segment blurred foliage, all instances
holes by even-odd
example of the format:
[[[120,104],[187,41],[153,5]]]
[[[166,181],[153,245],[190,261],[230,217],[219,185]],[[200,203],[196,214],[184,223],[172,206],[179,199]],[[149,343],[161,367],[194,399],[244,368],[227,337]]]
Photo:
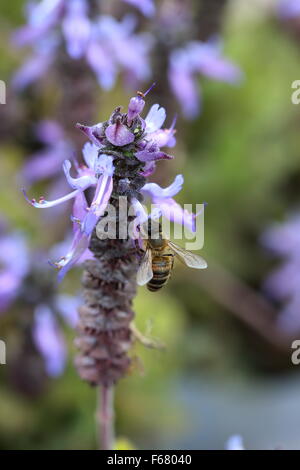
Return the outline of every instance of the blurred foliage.
[[[268,18],[258,21],[234,21],[228,16],[225,29],[224,41],[227,54],[245,71],[245,81],[238,88],[203,80],[203,112],[199,119],[190,123],[179,121],[177,160],[169,164],[164,180],[171,181],[172,173],[184,172],[185,187],[178,201],[193,203],[208,202],[205,217],[205,241],[204,256],[215,260],[258,289],[272,265],[258,243],[260,235],[270,222],[283,219],[287,211],[299,204],[298,191],[300,180],[299,124],[300,120],[299,107],[291,105],[291,82],[299,77],[299,47],[281,29],[274,19]],[[182,281],[176,273],[186,268],[177,265],[172,281],[164,290],[154,295],[140,288],[135,307],[137,314],[136,324],[141,332],[166,344],[166,351],[147,349],[138,343],[133,353],[132,374],[121,382],[117,390],[117,427],[120,438],[116,446],[120,449],[142,448],[159,446],[160,436],[164,433],[175,436],[185,430],[185,405],[174,392],[176,382],[189,374],[196,375],[204,370],[225,376],[238,373],[242,375],[259,368],[260,358],[250,354],[244,341],[249,333],[201,288]],[[0,368],[0,447],[4,449],[29,448],[89,449],[96,448],[94,419],[96,392],[78,379],[72,363],[75,352],[72,343],[74,334],[68,330],[70,360],[66,373],[59,379],[48,382],[46,392],[33,400],[27,399],[11,389],[4,368]],[[0,211],[8,217],[12,226],[25,230],[33,246],[50,246],[52,235],[44,232],[43,220],[39,213],[24,203],[18,185],[17,173],[24,155],[12,137],[10,143],[0,147]],[[0,14],[3,33],[0,41],[1,73],[6,79],[18,61],[17,54],[10,52],[8,30],[20,22],[22,0],[0,3]],[[112,107],[128,100],[119,88],[103,97],[99,118],[106,116]],[[78,273],[72,273],[66,281],[65,289],[71,291],[78,288],[80,281]],[[0,337],[6,329],[7,317],[0,322]],[[201,272],[195,272],[194,277],[201,276]]]

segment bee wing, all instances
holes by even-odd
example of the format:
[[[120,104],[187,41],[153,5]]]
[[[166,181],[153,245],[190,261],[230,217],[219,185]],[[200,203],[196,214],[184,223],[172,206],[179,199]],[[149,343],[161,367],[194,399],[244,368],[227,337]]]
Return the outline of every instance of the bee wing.
[[[152,265],[152,254],[151,249],[148,248],[145,253],[143,257],[137,273],[137,284],[142,286],[146,284],[151,280],[153,276]]]
[[[172,249],[187,266],[196,269],[203,269],[207,268],[207,262],[201,257],[200,256],[185,250],[179,246],[169,241],[169,244]]]

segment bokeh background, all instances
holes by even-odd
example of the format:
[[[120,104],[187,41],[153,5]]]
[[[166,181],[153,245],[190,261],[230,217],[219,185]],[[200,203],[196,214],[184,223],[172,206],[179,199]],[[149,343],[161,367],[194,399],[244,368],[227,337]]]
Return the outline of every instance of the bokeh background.
[[[285,229],[290,217],[296,217],[299,209],[300,161],[299,139],[300,107],[291,103],[292,81],[299,79],[300,49],[300,16],[282,17],[278,12],[278,1],[237,1],[189,2],[188,17],[196,18],[195,2],[202,5],[193,39],[204,40],[216,35],[221,36],[226,57],[241,69],[244,79],[235,86],[201,76],[196,77],[202,96],[201,111],[192,119],[186,119],[170,93],[164,61],[166,51],[156,44],[152,50],[152,76],[158,86],[147,98],[147,107],[158,100],[172,113],[178,111],[176,159],[160,165],[152,179],[164,185],[169,184],[177,173],[184,173],[184,190],[177,197],[181,203],[208,203],[205,213],[205,245],[202,253],[209,263],[207,272],[191,272],[179,263],[168,286],[155,295],[140,287],[135,303],[136,322],[141,332],[167,345],[165,350],[153,350],[137,344],[132,352],[134,368],[118,386],[116,394],[116,428],[120,448],[155,449],[223,449],[230,436],[240,434],[247,449],[300,449],[299,425],[300,421],[300,368],[291,363],[291,342],[300,337],[300,305],[297,300],[299,222]],[[92,115],[90,123],[105,120],[115,106],[127,104],[132,92],[119,77],[112,90],[103,90],[89,73],[84,76],[81,63],[62,65],[57,75],[52,71],[28,88],[17,90],[10,86],[15,72],[28,54],[28,49],[16,48],[11,40],[12,31],[24,24],[24,1],[17,0],[0,4],[0,78],[7,83],[7,104],[0,106],[0,210],[1,214],[0,267],[5,274],[12,262],[19,276],[10,298],[3,303],[0,318],[0,338],[7,343],[7,365],[0,365],[0,449],[96,449],[95,414],[96,392],[79,379],[73,366],[74,349],[71,313],[61,314],[58,299],[67,299],[73,310],[80,291],[80,266],[73,270],[59,287],[55,282],[55,274],[46,261],[55,246],[64,240],[70,222],[67,215],[54,209],[46,214],[34,209],[23,199],[20,189],[25,184],[36,195],[59,192],[59,171],[52,177],[30,182],[25,170],[30,157],[46,147],[36,135],[37,124],[44,119],[57,119],[75,147],[61,153],[78,152],[85,140],[73,130],[73,124]],[[66,369],[50,374],[34,340],[34,317],[37,307],[50,308],[67,344]],[[140,31],[159,29],[158,16],[149,19],[116,0],[114,13],[118,19],[128,11],[136,13]],[[282,229],[275,249],[270,241],[273,224]],[[277,283],[269,277],[287,263],[287,258],[294,268],[283,270]],[[172,33],[164,44],[172,48]],[[7,245],[19,236],[19,245]],[[281,295],[277,294],[283,284],[287,287]],[[138,86],[147,89],[149,81]],[[4,290],[5,277],[0,277]]]

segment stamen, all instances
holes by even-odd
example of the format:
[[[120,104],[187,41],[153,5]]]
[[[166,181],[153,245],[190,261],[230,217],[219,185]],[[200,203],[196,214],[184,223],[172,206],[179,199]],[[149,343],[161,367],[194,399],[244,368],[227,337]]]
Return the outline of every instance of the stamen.
[[[154,82],[145,93],[138,91],[137,92],[137,96],[140,96],[141,98],[145,98],[147,94],[151,91],[156,84],[156,82]]]
[[[176,124],[177,119],[178,115],[176,113],[175,115],[172,122],[169,130],[173,130]]]

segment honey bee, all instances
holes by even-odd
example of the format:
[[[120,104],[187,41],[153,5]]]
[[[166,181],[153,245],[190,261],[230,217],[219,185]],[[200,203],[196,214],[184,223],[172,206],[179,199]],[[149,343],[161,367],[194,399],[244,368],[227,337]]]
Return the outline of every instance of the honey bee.
[[[147,284],[147,288],[151,291],[156,291],[162,288],[168,281],[172,272],[174,264],[174,259],[176,256],[189,267],[197,269],[204,269],[208,266],[206,262],[202,257],[185,250],[164,237],[162,233],[161,224],[158,224],[155,237],[144,241],[145,245],[145,251],[137,275],[137,281],[138,285],[143,285]]]

